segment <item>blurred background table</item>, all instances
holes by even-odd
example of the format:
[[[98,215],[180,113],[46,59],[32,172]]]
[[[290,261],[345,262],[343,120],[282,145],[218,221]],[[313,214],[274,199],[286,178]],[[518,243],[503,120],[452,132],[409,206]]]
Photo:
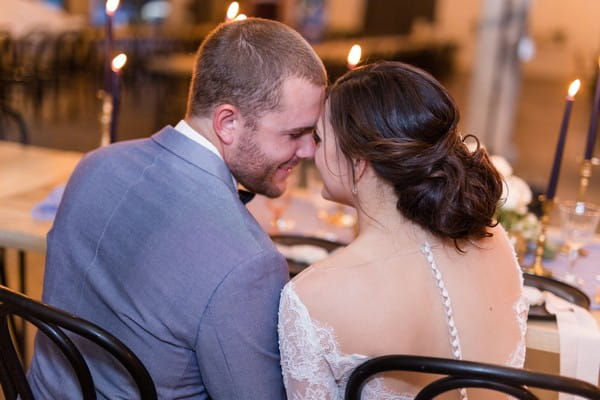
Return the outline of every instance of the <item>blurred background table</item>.
[[[283,222],[283,227],[277,227],[273,213],[269,208],[269,199],[259,194],[246,206],[266,232],[273,234],[286,234],[313,237],[344,243],[349,243],[355,236],[355,231],[352,224],[338,225],[327,222],[327,216],[340,211],[348,213],[349,218],[353,221],[355,213],[352,208],[341,208],[335,203],[322,199],[318,193],[312,193],[305,189],[294,188],[292,192],[292,198],[288,206],[282,210],[281,218]]]
[[[600,311],[600,235],[596,234],[592,242],[584,247],[584,254],[580,255],[576,262],[574,272],[576,274],[578,283],[568,283],[576,286],[581,290],[590,298],[591,308]],[[560,251],[562,240],[560,236],[560,230],[555,227],[550,227],[548,233],[549,239],[558,250],[556,255],[553,259],[543,260],[542,265],[551,272],[553,279],[561,280],[566,274],[568,270],[568,265],[567,254]],[[530,265],[533,261],[533,255],[530,254],[523,259],[523,266]]]
[[[380,35],[376,36],[346,39],[333,39],[312,44],[313,47],[327,68],[331,82],[347,71],[347,55],[353,44],[360,44],[362,48],[362,63],[373,62],[381,59],[394,60],[400,60],[424,68],[440,79],[452,72],[454,54],[456,47],[454,42],[430,39],[419,40],[403,35]],[[163,76],[186,79],[191,77],[195,55],[193,52],[175,53],[155,57],[149,60],[147,68],[150,72]]]
[[[66,183],[77,162],[82,157],[82,153],[68,151],[56,150],[0,141],[0,247],[13,248],[29,251],[44,252],[46,247],[45,239],[47,233],[51,226],[51,221],[37,221],[32,216],[31,211],[35,205],[41,201],[58,185]]]

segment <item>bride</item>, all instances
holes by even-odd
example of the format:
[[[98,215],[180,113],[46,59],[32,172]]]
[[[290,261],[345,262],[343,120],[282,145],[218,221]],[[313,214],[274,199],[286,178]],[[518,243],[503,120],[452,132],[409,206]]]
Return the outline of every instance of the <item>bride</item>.
[[[502,191],[501,179],[475,138],[470,138],[475,146],[467,146],[457,131],[458,111],[452,98],[437,81],[422,70],[399,62],[381,62],[353,70],[339,79],[330,87],[315,135],[317,146],[315,161],[323,180],[322,197],[356,207],[360,234],[351,244],[303,271],[283,289],[279,313],[281,362],[288,399],[341,399],[349,376],[355,367],[370,358],[390,354],[411,354],[470,360],[521,367],[524,361],[527,306],[522,298],[522,276],[506,234],[492,219]],[[409,399],[433,377],[393,371],[370,379],[363,392],[363,399]],[[457,391],[448,398],[491,399],[493,392]]]

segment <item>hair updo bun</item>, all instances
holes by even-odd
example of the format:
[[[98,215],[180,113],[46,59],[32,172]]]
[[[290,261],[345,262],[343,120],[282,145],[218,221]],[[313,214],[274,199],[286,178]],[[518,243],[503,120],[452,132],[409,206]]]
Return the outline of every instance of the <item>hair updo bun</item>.
[[[476,150],[469,150],[457,132],[459,113],[454,101],[438,81],[422,70],[399,62],[381,62],[355,69],[337,80],[328,90],[329,118],[343,154],[349,159],[362,159],[368,161],[378,175],[393,186],[397,195],[397,208],[403,216],[443,239],[453,239],[458,248],[458,241],[480,239],[490,235],[487,228],[495,225],[493,217],[502,192],[501,178],[491,163],[486,152],[476,139]]]

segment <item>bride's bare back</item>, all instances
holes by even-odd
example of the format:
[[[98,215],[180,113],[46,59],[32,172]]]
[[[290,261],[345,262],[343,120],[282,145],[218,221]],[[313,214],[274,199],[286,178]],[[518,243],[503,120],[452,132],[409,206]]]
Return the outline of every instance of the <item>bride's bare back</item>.
[[[342,398],[346,380],[354,368],[368,358],[389,354],[411,354],[453,358],[456,346],[452,346],[451,341],[456,339],[463,359],[487,362],[501,365],[522,366],[524,354],[524,331],[526,307],[521,301],[522,282],[512,249],[501,228],[494,228],[494,236],[467,247],[462,255],[453,247],[432,242],[430,249],[434,265],[441,274],[440,281],[436,278],[422,246],[415,243],[413,248],[396,249],[386,247],[382,241],[370,249],[366,241],[357,242],[307,270],[296,278],[283,294],[288,297],[280,311],[280,319],[290,326],[281,327],[282,361],[290,363],[288,371],[294,370],[294,364],[307,364],[299,362],[298,352],[306,352],[300,359],[315,357],[324,359],[311,361],[309,370],[316,374],[322,374],[321,368],[333,371],[335,385],[330,385],[339,395],[326,398]],[[373,398],[404,394],[408,398],[431,379],[421,374],[391,373],[382,381],[370,383]],[[311,388],[310,380],[317,382],[323,378],[293,379],[293,373],[288,373],[287,383]],[[286,343],[296,341],[294,360],[286,360]],[[310,351],[311,343],[300,343],[316,333],[319,338],[313,345],[322,351]],[[451,307],[445,307],[440,285],[446,287]],[[456,324],[456,338],[451,335],[449,320]],[[295,319],[302,307],[309,318]],[[475,398],[493,398],[491,394],[480,394]]]

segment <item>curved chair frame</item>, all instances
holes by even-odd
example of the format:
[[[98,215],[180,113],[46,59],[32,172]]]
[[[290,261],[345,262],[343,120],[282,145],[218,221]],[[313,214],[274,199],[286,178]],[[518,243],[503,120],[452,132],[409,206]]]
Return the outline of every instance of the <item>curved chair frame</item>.
[[[350,376],[346,389],[345,400],[359,400],[362,389],[368,378],[376,374],[388,371],[409,371],[445,375],[424,387],[416,396],[414,400],[421,400],[432,399],[443,393],[460,388],[485,388],[508,394],[518,399],[533,400],[538,398],[527,388],[532,387],[564,393],[568,393],[591,399],[600,399],[600,388],[584,381],[561,376],[490,364],[459,360],[408,355],[386,355],[369,360],[357,367]]]
[[[16,399],[19,395],[22,400],[33,399],[32,391],[27,381],[24,369],[15,348],[12,340],[8,321],[11,316],[18,316],[32,323],[52,340],[65,356],[75,372],[81,388],[83,399],[96,399],[94,382],[88,366],[81,353],[63,329],[81,336],[97,344],[113,356],[122,364],[132,377],[138,388],[141,398],[145,400],[157,400],[157,395],[154,383],[149,373],[137,356],[118,339],[103,329],[88,321],[54,307],[39,302],[5,287],[0,285],[0,383],[7,399]]]
[[[273,242],[287,246],[302,245],[309,245],[325,249],[329,253],[330,253],[341,247],[347,246],[344,243],[317,237],[292,234],[272,234],[270,236]],[[292,278],[306,268],[309,264],[302,263],[291,259],[287,259],[289,270],[290,278]]]
[[[25,145],[30,144],[30,137],[27,126],[22,114],[12,108],[8,103],[6,89],[0,84],[0,140],[4,140],[8,136],[5,132],[7,131],[7,121],[10,128],[10,122],[14,122],[18,131],[18,142]],[[26,254],[24,250],[18,249],[18,256],[19,291],[25,292],[26,272]],[[7,285],[7,278],[5,252],[4,248],[0,246],[0,285]],[[0,32],[0,58],[8,56],[7,52],[13,50],[2,47],[11,39],[6,39],[7,42],[3,43],[2,35]],[[24,343],[18,343],[18,347],[22,354],[24,354]],[[2,80],[2,69],[6,66],[0,65],[0,81]],[[4,60],[0,60],[0,64],[3,64]],[[15,328],[14,324],[11,325]]]

